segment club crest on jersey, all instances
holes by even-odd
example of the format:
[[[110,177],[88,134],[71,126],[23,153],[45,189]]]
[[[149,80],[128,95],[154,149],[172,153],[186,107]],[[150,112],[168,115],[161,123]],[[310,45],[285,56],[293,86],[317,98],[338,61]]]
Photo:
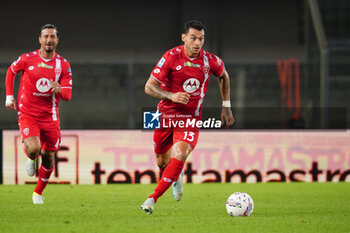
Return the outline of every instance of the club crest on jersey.
[[[51,69],[53,69],[53,66],[48,65],[42,62],[38,64],[38,67],[46,68]]]
[[[43,92],[41,93],[49,91],[51,87],[50,81],[46,78],[40,78],[36,83],[36,87],[38,91]]]
[[[184,66],[191,67],[200,68],[200,64],[196,64],[192,63],[189,61],[188,61],[184,63]]]
[[[205,74],[209,74],[210,68],[208,65],[204,65],[203,67],[203,71]]]
[[[183,84],[183,89],[188,93],[192,93],[199,89],[200,85],[200,83],[197,79],[193,78],[189,78],[191,79],[187,79]]]
[[[23,132],[27,137],[29,133],[29,128],[25,128],[24,130],[23,128]]]
[[[61,72],[61,68],[60,67],[56,67],[55,70],[55,74],[56,76],[60,76]]]

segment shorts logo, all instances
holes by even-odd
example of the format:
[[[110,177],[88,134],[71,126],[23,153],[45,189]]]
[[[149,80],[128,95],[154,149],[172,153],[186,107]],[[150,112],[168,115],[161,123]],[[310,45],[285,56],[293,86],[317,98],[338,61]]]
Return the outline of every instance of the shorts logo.
[[[183,85],[183,89],[188,93],[192,93],[199,89],[200,85],[200,83],[197,79],[193,78],[190,78],[185,81]]]
[[[27,136],[28,136],[29,132],[29,128],[25,128],[24,130],[23,128],[23,134]]]
[[[50,90],[51,86],[50,81],[46,78],[40,78],[36,83],[36,87],[38,91],[42,92],[46,92]]]
[[[161,120],[160,118],[161,114],[158,110],[156,111],[147,111],[143,112],[143,129],[158,129],[160,128],[160,124]]]

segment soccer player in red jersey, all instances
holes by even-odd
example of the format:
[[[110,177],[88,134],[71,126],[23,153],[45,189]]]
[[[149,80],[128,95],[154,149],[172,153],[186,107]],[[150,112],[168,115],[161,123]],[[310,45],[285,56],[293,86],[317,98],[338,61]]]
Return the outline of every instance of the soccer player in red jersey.
[[[221,121],[227,127],[233,125],[234,120],[231,109],[230,100],[230,79],[223,62],[219,57],[202,49],[204,43],[205,33],[204,27],[202,23],[193,19],[185,24],[185,30],[181,37],[184,45],[173,48],[166,52],[153,70],[145,86],[145,92],[150,96],[161,99],[158,105],[158,111],[162,114],[162,118],[178,116],[190,116],[197,119],[201,119],[201,113],[204,97],[208,87],[209,76],[212,74],[218,77],[219,86],[223,102],[222,106]],[[185,128],[173,127],[171,128],[165,128],[155,129],[154,134],[154,142],[157,164],[162,174],[161,178],[153,194],[151,194],[141,206],[142,210],[150,215],[153,212],[155,204],[160,196],[172,185],[173,198],[177,201],[181,200],[183,192],[182,180],[184,164],[188,156],[193,150],[197,143],[199,132],[198,128]]]
[[[32,52],[21,55],[17,60],[12,63],[7,72],[6,79],[6,100],[5,107],[11,110],[18,110],[18,122],[25,152],[28,158],[26,164],[26,169],[29,176],[33,176],[36,171],[36,160],[38,155],[41,155],[42,163],[39,172],[39,178],[33,193],[32,198],[34,204],[44,204],[44,198],[42,194],[48,182],[50,176],[54,168],[55,154],[60,147],[60,139],[61,141],[58,107],[60,99],[70,101],[72,94],[72,75],[69,62],[55,52],[59,40],[57,27],[51,24],[46,24],[41,29],[39,37],[40,49]],[[18,95],[18,104],[13,95],[14,79],[19,72],[22,72],[20,85]]]

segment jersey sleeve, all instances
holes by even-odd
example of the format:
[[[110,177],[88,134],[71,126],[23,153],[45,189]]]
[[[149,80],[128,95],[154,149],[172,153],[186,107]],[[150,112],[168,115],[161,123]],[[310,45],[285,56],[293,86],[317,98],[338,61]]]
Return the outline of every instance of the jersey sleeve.
[[[25,55],[21,55],[16,61],[14,61],[8,69],[6,76],[5,82],[6,90],[6,95],[13,95],[13,91],[14,81],[17,73],[18,73],[24,70],[25,66]]]
[[[25,56],[24,54],[22,55],[15,61],[11,64],[10,68],[14,74],[17,74],[25,69]]]
[[[212,55],[211,63],[210,68],[211,66],[211,73],[217,77],[221,77],[224,71],[224,63],[218,56],[214,55]]]
[[[170,63],[171,63],[170,59],[169,52],[168,52],[164,54],[155,67],[151,73],[151,74],[157,81],[161,83],[164,82],[170,71]]]
[[[64,64],[62,71],[62,75],[60,81],[61,90],[60,97],[65,100],[69,101],[71,99],[72,93],[72,73],[70,65],[68,61],[67,60]]]

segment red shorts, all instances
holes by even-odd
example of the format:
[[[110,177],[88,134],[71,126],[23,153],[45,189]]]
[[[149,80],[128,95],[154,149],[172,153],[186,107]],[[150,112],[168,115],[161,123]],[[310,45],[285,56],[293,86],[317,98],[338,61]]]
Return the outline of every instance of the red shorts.
[[[18,122],[22,139],[22,142],[29,137],[36,136],[40,138],[41,148],[46,151],[57,151],[60,147],[61,137],[60,133],[59,122],[55,121],[49,122],[43,122],[39,121],[34,117],[26,115],[19,115]]]
[[[155,153],[159,154],[163,154],[167,152],[172,146],[174,144],[179,141],[183,141],[191,145],[193,149],[194,149],[197,143],[199,135],[199,130],[197,129],[182,129],[164,128],[162,129],[155,129],[153,138],[154,142],[154,149]]]

